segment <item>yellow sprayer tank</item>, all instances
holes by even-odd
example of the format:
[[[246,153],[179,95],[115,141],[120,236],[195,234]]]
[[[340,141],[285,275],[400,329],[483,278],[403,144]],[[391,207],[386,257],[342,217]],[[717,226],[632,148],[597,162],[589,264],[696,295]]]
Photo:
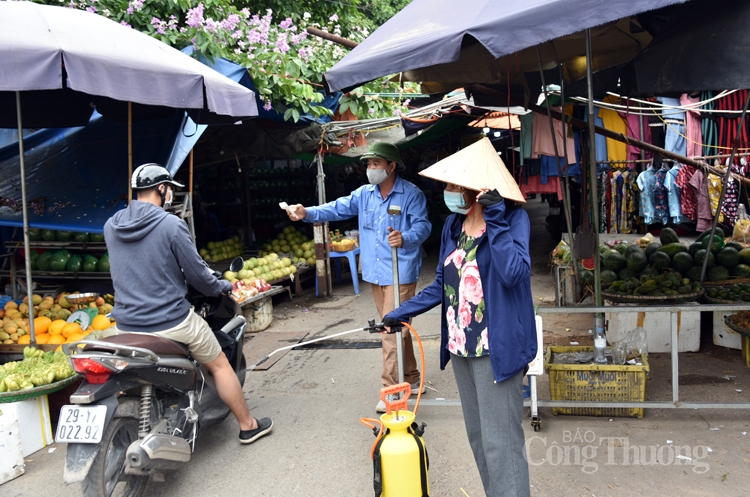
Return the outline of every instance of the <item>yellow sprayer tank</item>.
[[[428,466],[428,460],[426,448],[421,437],[416,433],[415,414],[409,411],[400,410],[389,414],[383,414],[380,419],[389,431],[384,437],[379,449],[382,472],[382,492],[381,497],[429,497]]]

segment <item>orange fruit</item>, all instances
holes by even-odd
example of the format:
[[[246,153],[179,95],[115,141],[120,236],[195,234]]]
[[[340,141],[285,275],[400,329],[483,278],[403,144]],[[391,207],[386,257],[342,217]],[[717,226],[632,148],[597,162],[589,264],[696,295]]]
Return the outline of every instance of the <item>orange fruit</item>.
[[[43,333],[44,334],[39,334],[35,336],[35,337],[37,344],[48,344],[51,337],[49,334]],[[23,336],[27,336],[29,335],[25,335]]]
[[[66,343],[70,343],[77,342],[84,339],[85,335],[82,333],[72,333],[67,337],[66,342]]]
[[[56,335],[50,335],[50,337],[47,343],[50,344],[60,344],[65,343],[65,339],[62,335],[58,334]]]
[[[30,335],[24,335],[20,337],[19,338],[17,343],[19,344],[28,345],[30,344]]]
[[[41,316],[34,319],[34,325],[35,333],[42,334],[46,334],[52,321],[51,319],[45,316]]]
[[[111,327],[111,323],[109,319],[104,315],[98,314],[100,315],[95,316],[91,324],[92,330],[103,330]]]
[[[72,323],[67,323],[62,329],[61,333],[63,337],[68,338],[73,334],[79,334],[83,335],[83,331],[81,327],[76,321]]]
[[[51,322],[48,329],[48,333],[51,335],[57,335],[61,334],[63,327],[69,323],[62,319],[58,319]]]
[[[60,344],[55,350],[55,352],[57,352],[62,351],[62,347]]]

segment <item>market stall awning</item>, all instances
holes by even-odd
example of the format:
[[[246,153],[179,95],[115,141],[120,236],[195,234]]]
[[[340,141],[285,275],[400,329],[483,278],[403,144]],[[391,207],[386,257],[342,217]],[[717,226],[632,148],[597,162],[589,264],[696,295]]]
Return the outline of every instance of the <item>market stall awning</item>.
[[[540,46],[547,70],[564,61],[573,81],[585,75],[585,65],[583,36],[570,37],[588,28],[598,28],[591,34],[595,39],[594,69],[599,70],[631,60],[651,39],[650,35],[638,26],[631,28],[626,18],[639,13],[679,3],[686,0],[581,0],[574,2],[567,0],[415,0],[375,31],[324,75],[328,90],[346,90],[389,74],[404,73],[405,80],[426,82],[435,81],[455,83],[496,83],[506,81],[507,72],[521,73],[538,70],[536,51],[505,58],[530,47]]]

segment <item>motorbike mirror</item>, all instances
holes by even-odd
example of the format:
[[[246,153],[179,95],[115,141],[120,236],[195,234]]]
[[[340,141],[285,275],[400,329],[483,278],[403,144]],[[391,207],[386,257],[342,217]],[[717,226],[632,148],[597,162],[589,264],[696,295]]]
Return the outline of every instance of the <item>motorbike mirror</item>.
[[[233,259],[231,263],[230,262],[229,270],[233,272],[238,272],[243,269],[244,264],[244,260],[239,256],[238,256]]]

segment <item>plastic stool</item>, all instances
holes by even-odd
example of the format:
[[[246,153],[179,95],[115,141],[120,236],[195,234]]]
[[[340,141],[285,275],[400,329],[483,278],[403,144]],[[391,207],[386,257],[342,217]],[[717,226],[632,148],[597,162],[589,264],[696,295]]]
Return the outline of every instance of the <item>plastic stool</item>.
[[[337,283],[341,283],[341,263],[340,258],[347,258],[349,262],[349,266],[352,277],[352,280],[355,294],[359,295],[359,287],[357,266],[356,261],[356,257],[360,252],[360,248],[358,247],[350,251],[344,252],[330,252],[329,256],[334,264],[337,279]],[[316,296],[319,294],[317,278],[316,276]]]

